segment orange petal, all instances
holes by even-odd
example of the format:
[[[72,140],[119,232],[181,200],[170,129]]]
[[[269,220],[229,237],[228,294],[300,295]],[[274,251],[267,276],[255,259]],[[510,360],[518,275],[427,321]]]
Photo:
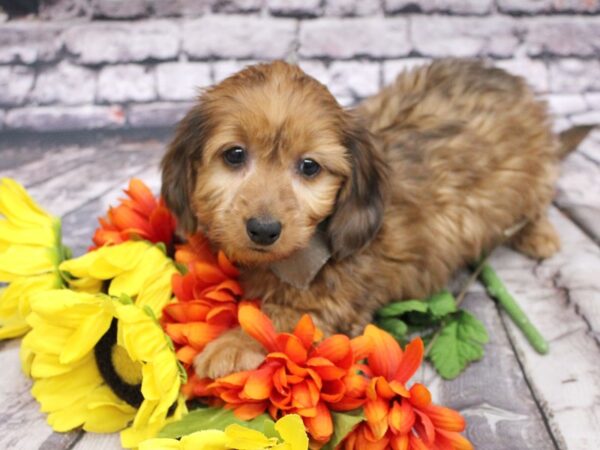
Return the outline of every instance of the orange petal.
[[[387,434],[380,438],[376,438],[372,433],[370,428],[368,425],[363,428],[361,433],[358,436],[356,447],[357,450],[361,450],[365,449],[372,450],[388,450],[389,439]]]
[[[218,264],[222,271],[228,276],[233,278],[237,278],[240,274],[239,270],[234,266],[222,251],[219,251],[217,258]]]
[[[423,440],[418,437],[414,435],[410,435],[409,440],[409,442],[411,450],[431,450],[431,449]]]
[[[268,366],[264,368],[256,370],[251,372],[244,386],[243,393],[246,398],[253,400],[264,400],[269,398],[273,384],[272,378],[274,369]]]
[[[436,442],[440,447],[444,444],[447,444],[451,449],[456,450],[473,450],[473,445],[463,436],[456,432],[450,432],[443,430],[436,429]]]
[[[340,379],[346,375],[347,371],[334,365],[331,361],[325,358],[319,357],[311,358],[306,362],[307,366],[312,367],[316,372],[322,380],[331,380]]]
[[[187,345],[178,349],[176,353],[177,359],[186,365],[191,365],[195,356],[200,352],[191,346]]]
[[[344,397],[345,391],[345,384],[340,380],[333,380],[329,381],[325,381],[323,384],[320,395],[321,399],[327,403],[334,404],[340,401]]]
[[[370,425],[378,422],[387,417],[389,410],[389,405],[387,400],[380,398],[372,399],[367,400],[364,406],[364,410],[365,416]]]
[[[436,428],[448,431],[457,432],[462,432],[465,428],[465,420],[463,416],[455,410],[432,404],[424,408],[421,409],[432,421]]]
[[[222,282],[226,278],[225,276],[218,266],[214,265],[201,261],[194,263],[193,268],[193,272],[202,282],[207,283],[214,284]]]
[[[283,348],[284,353],[294,362],[297,364],[302,364],[306,362],[307,356],[307,352],[302,342],[299,338],[292,334],[284,334],[279,336],[278,343],[279,341],[280,348]]]
[[[408,450],[409,446],[409,435],[407,434],[397,434],[390,438],[390,445],[392,449],[393,450]]]
[[[352,349],[350,344],[350,340],[347,336],[338,334],[330,337],[321,342],[316,348],[314,354],[315,356],[319,356],[327,359],[333,362],[336,366],[348,369],[353,363]]]
[[[410,397],[410,393],[406,388],[404,384],[399,382],[395,380],[394,380],[389,383],[390,388],[396,393],[396,394],[406,398]]]
[[[292,403],[294,407],[301,409],[306,408],[310,408],[315,407],[319,399],[319,394],[317,390],[315,399],[314,391],[307,381],[297,384],[292,387]]]
[[[241,302],[238,309],[238,320],[243,330],[261,344],[268,352],[275,352],[280,350],[277,341],[277,334],[273,325],[269,318],[265,314],[261,312],[255,304],[248,302]]]
[[[368,361],[369,367],[373,370],[373,374],[377,376],[382,376],[389,380],[394,379],[399,367],[403,354],[398,342],[389,334],[373,325],[368,325],[365,329],[364,334],[372,339],[373,347],[371,352],[368,357]]]
[[[367,358],[373,349],[373,344],[372,339],[368,336],[363,335],[355,338],[351,340],[351,345],[354,361],[358,361]]]
[[[395,376],[395,379],[405,384],[414,374],[420,366],[423,358],[424,348],[423,342],[420,337],[412,340],[407,346]]]
[[[434,426],[432,422],[429,417],[417,409],[415,409],[416,416],[420,419],[415,422],[414,428],[419,436],[428,446],[433,444],[435,439],[435,431]]]
[[[325,442],[329,440],[333,432],[333,423],[330,411],[323,402],[317,404],[315,417],[304,418],[304,423],[313,439],[320,442]]]
[[[257,417],[261,414],[264,413],[267,408],[267,402],[258,402],[256,403],[250,403],[244,404],[240,406],[235,407],[234,412],[235,416],[240,419],[246,421],[251,420]]]
[[[388,419],[389,424],[396,434],[407,434],[412,428],[415,421],[415,417],[414,410],[405,399],[400,402],[395,401],[390,411]]]
[[[155,243],[162,242],[168,245],[172,243],[175,233],[176,225],[175,220],[170,211],[163,207],[157,207],[150,215],[148,220],[152,233],[150,237],[150,240]]]
[[[182,330],[189,344],[198,349],[202,349],[207,344],[215,339],[223,333],[227,328],[221,326],[213,325],[202,322],[192,322],[185,324],[187,326]]]
[[[300,339],[305,349],[310,349],[315,339],[316,328],[312,319],[309,314],[304,314],[294,329],[293,334]]]
[[[130,180],[128,189],[124,191],[134,202],[138,211],[148,217],[157,206],[157,201],[149,188],[139,179],[135,178]]]
[[[419,383],[415,383],[410,390],[410,403],[419,408],[424,408],[431,404],[431,393],[423,384]]]

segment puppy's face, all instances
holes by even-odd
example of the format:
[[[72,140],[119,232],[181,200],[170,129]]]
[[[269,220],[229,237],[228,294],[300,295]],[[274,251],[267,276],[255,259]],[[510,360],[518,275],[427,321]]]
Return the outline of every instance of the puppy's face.
[[[163,194],[187,231],[192,232],[199,227],[205,232],[211,241],[235,261],[248,265],[265,263],[284,258],[308,244],[318,225],[331,218],[343,197],[348,201],[356,190],[356,162],[349,146],[355,145],[350,136],[354,130],[349,130],[349,119],[326,88],[294,66],[281,63],[249,67],[201,95],[199,103],[180,124],[177,135],[163,163]]]

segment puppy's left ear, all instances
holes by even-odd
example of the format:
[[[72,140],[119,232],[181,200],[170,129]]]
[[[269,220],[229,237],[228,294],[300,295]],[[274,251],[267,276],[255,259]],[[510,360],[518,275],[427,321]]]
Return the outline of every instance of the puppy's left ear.
[[[348,112],[343,131],[344,145],[346,146],[352,166],[352,173],[340,190],[335,209],[329,220],[328,233],[332,254],[335,259],[341,260],[360,250],[372,240],[380,229],[383,219],[385,183],[387,183],[386,168],[382,155],[375,148],[372,137],[369,132],[354,115]]]

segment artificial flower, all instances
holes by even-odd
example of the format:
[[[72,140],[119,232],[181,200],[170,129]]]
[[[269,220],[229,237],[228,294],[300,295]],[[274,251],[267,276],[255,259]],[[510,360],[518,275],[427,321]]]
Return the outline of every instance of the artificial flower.
[[[432,404],[430,391],[423,384],[415,383],[409,390],[405,385],[421,365],[424,350],[422,340],[418,338],[409,343],[403,353],[398,343],[392,336],[372,325],[368,325],[364,335],[370,337],[373,345],[368,357],[368,373],[371,377],[367,391],[367,400],[364,406],[366,421],[362,423],[346,437],[339,449],[346,450],[361,450],[365,449],[384,450],[419,450],[430,449],[471,450],[472,446],[468,440],[459,434],[466,428],[464,418],[456,411]]]
[[[110,208],[107,216],[99,219],[100,226],[96,231],[93,238],[95,246],[91,247],[91,251],[105,245],[112,245],[135,239],[143,239],[155,243],[161,242],[168,246],[172,244],[175,235],[176,221],[162,199],[157,199],[142,181],[134,178],[130,181],[128,189],[124,190],[127,198],[121,200],[118,206]]]
[[[114,297],[125,295],[132,298],[139,307],[149,306],[157,317],[161,316],[163,307],[172,299],[171,279],[177,270],[172,260],[165,255],[161,247],[145,241],[128,241],[117,245],[103,247],[77,258],[65,261],[60,265],[60,270],[69,274],[70,278],[69,284],[72,289],[81,292],[98,293],[105,289],[106,293]]]
[[[148,440],[140,444],[139,450],[265,450],[307,450],[309,441],[305,431],[302,419],[297,414],[290,414],[280,419],[275,423],[274,427],[279,436],[270,438],[260,432],[237,424],[229,425],[224,431],[218,430],[203,430],[182,437],[181,440],[160,438]]]
[[[25,321],[25,317],[29,311],[28,297],[33,293],[60,287],[62,282],[57,266],[68,254],[68,250],[61,244],[61,222],[47,213],[34,202],[22,186],[15,181],[4,177],[0,182],[0,282],[9,282],[9,286],[0,292],[0,339],[16,337],[26,333],[29,327]]]
[[[251,419],[268,410],[273,419],[289,413],[300,414],[313,440],[323,443],[329,440],[333,432],[333,424],[330,409],[348,410],[360,407],[365,399],[366,382],[358,372],[357,361],[365,357],[370,349],[370,338],[361,337],[351,340],[345,335],[335,335],[316,344],[320,334],[307,314],[301,319],[292,333],[277,333],[269,319],[252,302],[241,302],[239,309],[239,322],[244,331],[264,346],[268,353],[263,364],[256,370],[236,373],[219,379],[208,386],[209,392],[217,396],[242,419]]]
[[[227,330],[237,325],[237,302],[243,292],[237,280],[239,272],[222,252],[213,253],[206,239],[202,235],[198,234],[189,238],[189,242],[176,248],[175,259],[177,263],[186,267],[187,271],[185,275],[175,273],[172,279],[172,288],[176,298],[164,308],[162,321],[164,329],[174,342],[179,360],[188,368],[195,356],[211,341]]]
[[[155,319],[142,309],[130,302],[120,301],[103,294],[95,295],[64,289],[35,294],[30,297],[31,312],[26,319],[32,329],[23,340],[22,360],[24,369],[33,379],[32,395],[40,402],[42,412],[48,413],[48,422],[55,431],[68,431],[81,426],[84,430],[96,432],[113,432],[124,429],[121,438],[124,447],[136,447],[138,443],[155,435],[168,421],[178,419],[185,411],[185,405],[179,391],[181,384],[181,371],[169,341]]]

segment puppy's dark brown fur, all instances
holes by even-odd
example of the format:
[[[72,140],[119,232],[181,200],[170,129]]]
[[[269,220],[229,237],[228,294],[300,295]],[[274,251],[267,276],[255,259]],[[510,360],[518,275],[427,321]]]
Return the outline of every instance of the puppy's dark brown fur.
[[[546,215],[557,172],[559,145],[550,128],[545,106],[534,98],[522,79],[472,61],[444,60],[399,76],[396,82],[352,111],[343,110],[325,87],[294,66],[278,62],[248,68],[203,93],[197,106],[183,119],[163,163],[163,194],[187,231],[204,230],[211,241],[243,266],[242,280],[246,296],[262,298],[263,309],[281,330],[289,330],[303,313],[310,313],[323,332],[357,334],[371,320],[374,310],[391,299],[422,298],[442,288],[456,269],[475,259],[501,241],[504,230],[527,218],[531,222],[513,239],[515,247],[536,259],[551,256],[559,247],[559,240]],[[268,267],[273,261],[293,257],[295,251],[306,246],[318,227],[325,228],[333,256],[306,290],[296,289],[277,278]],[[196,372],[213,377],[255,366],[262,358],[261,350],[235,330],[214,341],[196,358]],[[265,252],[254,248],[245,231],[246,219],[262,215],[276,217],[283,225],[281,237]],[[242,168],[233,169],[223,162],[222,153],[236,144],[246,149],[250,158]],[[308,180],[297,172],[297,162],[309,156],[323,167],[317,176]]]

